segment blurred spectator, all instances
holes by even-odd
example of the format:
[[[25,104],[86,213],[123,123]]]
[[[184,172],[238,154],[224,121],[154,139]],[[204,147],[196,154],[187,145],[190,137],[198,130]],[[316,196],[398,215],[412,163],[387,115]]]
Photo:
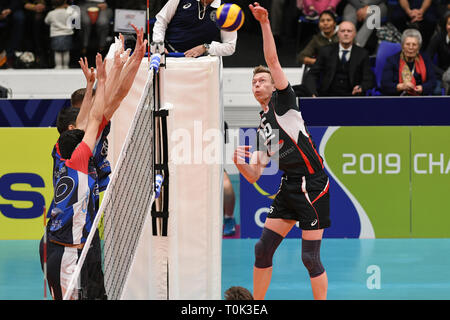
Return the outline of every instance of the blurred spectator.
[[[25,14],[26,19],[27,23],[27,31],[29,31],[31,38],[27,39],[31,42],[31,51],[33,51],[35,55],[37,65],[41,67],[47,67],[47,61],[46,52],[48,37],[48,30],[46,27],[44,20],[48,11],[51,9],[51,5],[50,1],[40,0],[26,0],[24,4]]]
[[[272,31],[276,45],[278,48],[282,46],[283,43],[282,38],[284,31],[292,24],[290,23],[294,17],[296,22],[298,18],[297,12],[298,13],[296,0],[272,0],[269,13],[271,18],[270,21]]]
[[[315,20],[319,19],[319,15],[324,11],[327,10],[333,12],[336,16],[336,9],[340,1],[341,0],[303,0],[303,12],[306,18],[310,20]]]
[[[70,60],[70,51],[72,47],[73,33],[72,20],[77,18],[78,12],[71,7],[69,7],[66,0],[52,0],[52,3],[55,8],[49,12],[45,18],[45,23],[50,25],[50,30],[51,48],[54,52],[55,68],[58,69],[68,69]]]
[[[401,33],[408,28],[413,28],[419,30],[422,36],[423,47],[426,48],[438,22],[437,4],[436,1],[430,0],[398,0],[399,4],[394,7],[390,20]]]
[[[427,51],[428,56],[434,61],[437,61],[433,65],[437,80],[435,94],[441,94],[441,89],[444,88],[447,93],[449,84],[444,81],[442,81],[444,73],[448,70],[450,73],[450,12],[447,13],[431,39],[428,46]]]
[[[21,46],[24,32],[25,18],[22,6],[23,4],[21,0],[0,0],[0,67],[2,66],[13,67],[15,58],[15,51],[19,51]],[[5,56],[8,58],[5,60]]]
[[[433,93],[436,81],[432,63],[426,54],[423,55],[419,53],[422,43],[422,37],[419,31],[415,29],[406,29],[402,35],[402,50],[398,53],[391,56],[387,59],[382,73],[381,86],[381,92],[385,95],[409,95],[413,96],[424,95],[429,95]]]
[[[380,14],[379,21],[386,18],[388,11],[386,4],[385,5],[386,0],[349,0],[344,8],[343,17],[343,21],[351,21],[357,28],[357,34],[355,40],[356,44],[361,47],[365,47],[375,27],[369,23],[369,18],[374,14]],[[379,8],[375,11],[376,10],[371,11],[370,6],[376,6]]]
[[[81,23],[81,28],[80,32],[81,36],[81,55],[86,56],[92,29],[94,25],[97,34],[98,40],[96,44],[95,51],[101,52],[105,50],[107,45],[107,40],[110,30],[110,22],[113,16],[113,9],[108,5],[109,1],[101,0],[79,0],[74,3],[80,7]],[[98,14],[95,19],[91,19],[88,12],[88,8],[98,8]]]
[[[354,24],[348,21],[344,21],[339,26],[338,34],[339,42],[320,48],[316,62],[306,74],[304,79],[305,85],[309,91],[315,96],[346,96],[365,95],[367,90],[375,86],[374,76],[370,66],[368,54],[366,50],[354,44],[353,41],[356,35],[356,30]]]
[[[300,64],[311,65],[315,63],[318,52],[321,47],[334,43],[339,41],[337,33],[338,28],[337,27],[336,18],[334,14],[330,11],[325,10],[321,13],[319,17],[319,21],[318,25],[320,32],[314,35],[313,37],[307,45],[297,56],[297,62]]]

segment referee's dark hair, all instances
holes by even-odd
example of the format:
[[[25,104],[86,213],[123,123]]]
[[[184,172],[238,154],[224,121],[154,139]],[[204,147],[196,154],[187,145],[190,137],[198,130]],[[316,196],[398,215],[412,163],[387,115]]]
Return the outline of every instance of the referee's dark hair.
[[[58,132],[61,134],[67,130],[68,130],[69,125],[71,125],[75,126],[76,124],[76,120],[80,110],[79,108],[70,107],[66,107],[62,109],[61,109],[57,116],[56,125]]]

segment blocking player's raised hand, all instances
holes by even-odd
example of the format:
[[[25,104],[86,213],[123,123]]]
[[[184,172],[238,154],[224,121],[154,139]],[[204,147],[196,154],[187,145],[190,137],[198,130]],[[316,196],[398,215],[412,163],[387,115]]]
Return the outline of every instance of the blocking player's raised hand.
[[[136,33],[136,42],[134,51],[132,56],[131,57],[130,62],[138,63],[140,64],[145,54],[147,45],[147,40],[144,40],[144,32],[143,28],[139,29],[133,24],[131,24]]]
[[[97,53],[96,58],[97,77],[97,79],[100,83],[101,82],[105,83],[107,78],[105,67],[105,64],[101,55],[102,54]]]
[[[124,38],[122,34],[119,35],[120,42],[120,46],[115,50],[113,61],[113,65],[108,75],[108,77],[105,90],[106,90],[105,95],[107,100],[107,104],[111,105],[115,103],[120,103],[120,101],[115,101],[114,96],[119,86],[119,81],[121,72],[129,57],[131,50],[127,49],[125,52],[124,43]]]
[[[84,59],[82,58],[79,59],[79,63],[84,75],[86,79],[87,85],[89,85],[93,86],[96,80],[95,69],[92,67],[89,68],[87,59],[85,56]]]
[[[107,77],[105,68],[105,64],[102,58],[101,54],[97,53],[96,58],[97,82],[97,88],[95,97],[89,120],[90,121],[93,119],[100,122],[102,121],[105,104],[105,89],[106,81]]]

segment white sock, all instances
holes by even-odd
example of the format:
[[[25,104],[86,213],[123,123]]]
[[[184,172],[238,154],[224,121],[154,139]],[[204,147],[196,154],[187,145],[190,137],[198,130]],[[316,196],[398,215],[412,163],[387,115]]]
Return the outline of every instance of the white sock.
[[[68,51],[66,51],[62,53],[63,55],[63,67],[64,69],[68,69],[69,68],[70,56],[70,52]]]
[[[54,55],[55,65],[55,69],[62,69],[63,63],[63,53],[61,52],[56,52],[55,50]]]

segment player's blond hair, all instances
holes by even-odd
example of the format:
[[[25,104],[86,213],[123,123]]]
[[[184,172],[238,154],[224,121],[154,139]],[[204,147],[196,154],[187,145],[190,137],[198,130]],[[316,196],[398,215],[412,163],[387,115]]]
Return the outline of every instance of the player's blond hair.
[[[273,83],[273,78],[272,78],[270,69],[268,67],[261,65],[258,66],[253,69],[253,78],[256,74],[261,73],[268,73],[270,76]]]
[[[270,69],[268,67],[261,65],[258,66],[253,69],[253,76],[254,76],[259,73],[267,73],[271,75]]]

